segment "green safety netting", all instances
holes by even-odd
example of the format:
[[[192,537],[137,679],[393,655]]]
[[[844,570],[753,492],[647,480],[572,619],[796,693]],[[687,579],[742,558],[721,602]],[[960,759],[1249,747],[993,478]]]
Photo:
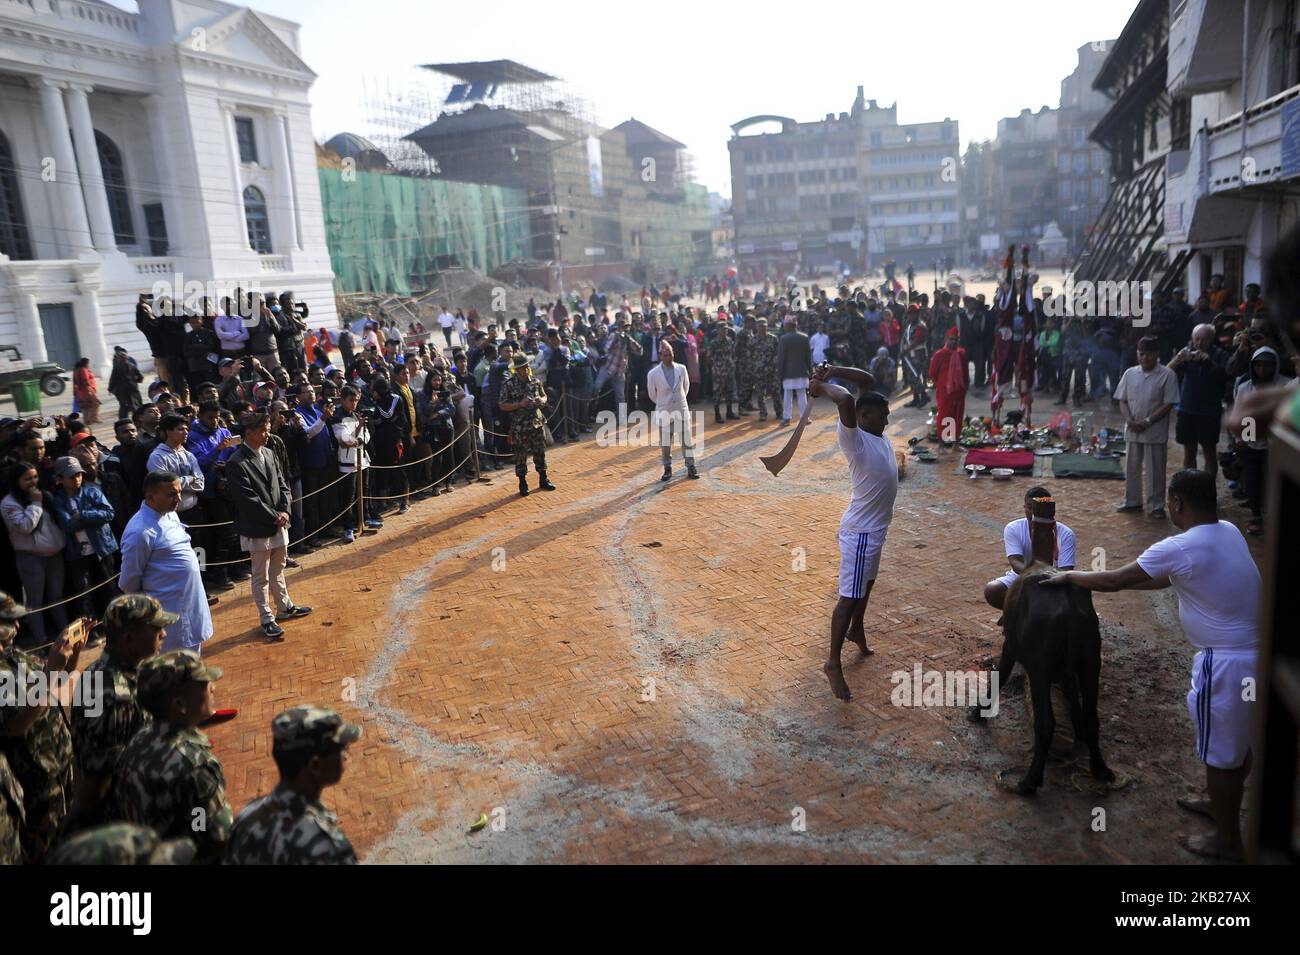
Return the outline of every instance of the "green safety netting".
[[[512,259],[527,257],[531,252],[531,232],[525,192],[496,186],[365,172],[318,168],[328,250],[341,292],[375,292],[408,295],[421,286],[422,277],[441,268],[460,266],[487,272]]]

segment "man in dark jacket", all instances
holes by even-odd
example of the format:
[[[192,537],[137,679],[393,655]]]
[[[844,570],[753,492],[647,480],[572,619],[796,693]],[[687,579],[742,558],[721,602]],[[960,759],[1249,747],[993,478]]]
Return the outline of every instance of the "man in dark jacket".
[[[252,412],[242,418],[243,440],[225,463],[226,495],[234,511],[235,528],[240,537],[240,546],[250,554],[252,566],[252,596],[258,608],[263,633],[273,639],[282,640],[285,632],[278,622],[304,617],[312,611],[310,607],[296,606],[289,596],[284,575],[290,519],[290,497],[287,482],[274,455],[268,447],[270,420],[266,412]],[[276,612],[271,611],[268,589],[273,592]]]
[[[136,326],[145,336],[155,361],[155,368],[160,378],[166,381],[174,393],[186,404],[189,400],[189,390],[185,375],[184,350],[184,318],[176,313],[175,303],[159,299],[157,313],[150,294],[141,293],[136,308]]]
[[[126,349],[120,345],[115,347],[109,383],[109,391],[119,402],[118,419],[129,418],[134,409],[144,403],[138,387],[143,380],[143,375],[139,370],[134,359],[128,354]]]
[[[260,307],[260,317],[256,324],[246,321],[249,332],[247,347],[249,356],[258,360],[264,368],[273,369],[279,365],[277,334],[282,326],[279,318],[280,304],[273,298],[264,299],[260,296],[254,296],[254,307]]]
[[[797,396],[801,418],[806,408],[808,383],[813,371],[810,343],[807,335],[798,331],[796,320],[792,314],[786,318],[784,324],[785,331],[778,342],[776,364],[776,372],[781,381],[783,393],[782,425],[790,424],[792,408],[792,396]]]
[[[281,293],[278,303],[279,311],[275,313],[279,323],[276,332],[277,348],[281,364],[292,372],[306,369],[309,359],[305,352],[305,335],[309,329],[306,321],[309,311],[306,303],[295,303],[293,291]]]
[[[219,338],[209,324],[205,324],[204,316],[195,314],[189,317],[189,329],[185,336],[183,349],[186,367],[186,378],[192,393],[195,397],[204,383],[217,383],[220,378],[218,371],[221,349]]]

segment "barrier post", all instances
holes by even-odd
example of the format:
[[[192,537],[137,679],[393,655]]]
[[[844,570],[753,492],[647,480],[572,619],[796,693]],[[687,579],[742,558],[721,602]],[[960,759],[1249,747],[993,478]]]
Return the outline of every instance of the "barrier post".
[[[356,490],[357,522],[358,534],[364,534],[366,529],[364,503],[364,484],[361,448],[359,445],[356,461],[357,486]]]

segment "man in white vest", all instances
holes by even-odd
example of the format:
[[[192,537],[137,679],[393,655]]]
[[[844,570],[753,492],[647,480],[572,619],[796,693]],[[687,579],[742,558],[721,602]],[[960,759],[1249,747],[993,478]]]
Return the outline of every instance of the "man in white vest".
[[[690,410],[687,399],[689,384],[686,366],[674,363],[673,345],[665,338],[659,345],[660,362],[647,375],[647,392],[655,406],[653,422],[660,440],[664,472],[660,480],[667,481],[672,478],[672,444],[674,430],[681,440],[689,479],[699,479],[694,457],[694,442],[691,429]]]

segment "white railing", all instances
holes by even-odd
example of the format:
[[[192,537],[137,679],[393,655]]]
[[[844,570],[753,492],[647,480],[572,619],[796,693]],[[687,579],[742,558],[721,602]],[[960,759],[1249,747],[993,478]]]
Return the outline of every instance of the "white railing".
[[[1243,114],[1239,112],[1207,129],[1207,188],[1210,193],[1232,190],[1276,182],[1281,178],[1281,115],[1283,104],[1300,98],[1300,85],[1296,85],[1247,109],[1244,114],[1245,130],[1244,141],[1242,129]]]
[[[52,0],[51,6],[62,17],[81,20],[88,23],[112,28],[133,34],[139,34],[139,19],[137,15],[114,9],[105,5],[87,3],[82,0]]]
[[[263,255],[259,257],[262,272],[286,272],[291,271],[291,268],[288,256],[282,255]]]
[[[173,259],[160,257],[150,257],[148,258],[136,258],[130,259],[137,274],[145,277],[165,275],[174,275],[176,270],[175,263]]]

